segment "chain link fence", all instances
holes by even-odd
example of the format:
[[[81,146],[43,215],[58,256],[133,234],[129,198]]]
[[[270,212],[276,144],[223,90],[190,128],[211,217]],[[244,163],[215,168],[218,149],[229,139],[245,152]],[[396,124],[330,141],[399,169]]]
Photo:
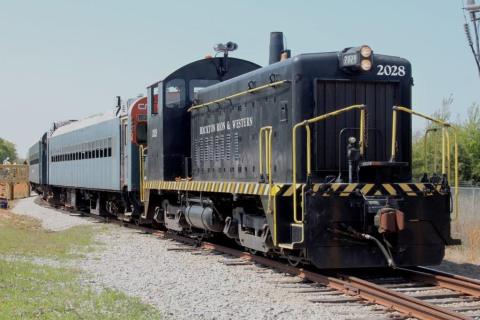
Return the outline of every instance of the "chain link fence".
[[[459,187],[459,218],[461,221],[472,220],[480,220],[480,188],[476,187]]]

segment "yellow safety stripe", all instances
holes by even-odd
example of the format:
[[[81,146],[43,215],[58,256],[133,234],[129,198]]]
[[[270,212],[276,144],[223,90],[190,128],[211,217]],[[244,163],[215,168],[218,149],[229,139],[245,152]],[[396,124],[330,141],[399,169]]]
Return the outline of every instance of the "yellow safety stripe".
[[[352,184],[347,184],[347,185],[340,194],[340,196],[347,196],[356,188],[358,184],[356,183],[350,183]]]
[[[233,193],[266,196],[276,194],[283,189],[282,196],[287,197],[294,195],[294,187],[290,184],[273,184],[272,190],[270,190],[270,185],[264,183],[246,182],[204,181],[165,181],[151,180],[144,183],[145,189],[171,190],[222,193]],[[441,193],[441,185],[426,183],[396,183],[379,184],[347,183],[332,183],[330,184],[313,184],[311,189],[314,193],[321,192],[322,196],[336,196],[347,197],[354,193],[359,192],[365,196],[413,196],[424,195],[429,196],[433,194]],[[297,184],[297,191],[302,188],[306,184]]]
[[[390,195],[397,195],[397,193],[393,186],[390,184],[384,184],[382,185],[388,193]]]
[[[151,180],[144,183],[145,189],[172,190],[193,191],[204,192],[227,193],[233,193],[257,195],[268,196],[270,191],[270,185],[262,183],[238,182],[232,182],[198,181],[163,181]],[[272,189],[273,195],[277,193],[283,186],[283,184],[274,184],[275,188]]]
[[[363,194],[368,194],[368,193],[374,186],[374,184],[367,184],[361,188],[360,192]]]

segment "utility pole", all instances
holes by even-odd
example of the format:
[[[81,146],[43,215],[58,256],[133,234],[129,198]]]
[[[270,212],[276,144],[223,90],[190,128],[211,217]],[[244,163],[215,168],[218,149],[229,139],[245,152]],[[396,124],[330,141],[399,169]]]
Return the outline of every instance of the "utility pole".
[[[466,4],[464,8],[463,8],[470,18],[468,22],[467,15],[464,14],[465,22],[464,27],[467,38],[468,44],[472,51],[477,67],[480,77],[480,50],[479,37],[480,17],[477,17],[477,15],[480,11],[480,5],[476,4],[474,0],[466,0]],[[473,33],[474,39],[472,39],[472,35],[470,29],[470,24],[474,31]]]

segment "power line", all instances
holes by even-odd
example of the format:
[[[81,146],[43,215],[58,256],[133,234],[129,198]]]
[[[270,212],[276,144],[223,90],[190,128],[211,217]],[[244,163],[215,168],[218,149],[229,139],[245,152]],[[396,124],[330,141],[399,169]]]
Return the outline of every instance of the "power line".
[[[467,0],[465,6],[462,0],[463,12],[465,22],[464,27],[465,33],[467,38],[468,44],[472,51],[477,67],[480,77],[480,47],[479,36],[480,18],[477,18],[477,13],[480,12],[480,5],[476,5],[475,0]],[[472,35],[470,31],[470,25],[465,12],[469,12],[471,23],[473,27],[474,31],[474,39],[472,39]]]

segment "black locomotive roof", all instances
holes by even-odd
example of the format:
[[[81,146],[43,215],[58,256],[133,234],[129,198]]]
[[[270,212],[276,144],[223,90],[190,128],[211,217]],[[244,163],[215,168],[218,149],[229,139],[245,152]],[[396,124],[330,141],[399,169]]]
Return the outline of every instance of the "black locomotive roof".
[[[376,81],[383,80],[390,81],[393,79],[386,77],[379,77],[375,71],[375,66],[379,64],[393,64],[405,66],[407,73],[404,78],[411,82],[411,69],[410,62],[404,58],[393,56],[378,54],[374,54],[373,61],[373,66],[371,70],[367,72],[351,72],[343,70],[339,67],[339,52],[325,52],[321,53],[310,53],[300,54],[293,57],[249,72],[228,80],[210,86],[201,90],[198,96],[199,100],[198,104],[207,102],[218,97],[220,93],[225,96],[249,89],[249,85],[259,86],[267,83],[272,82],[272,76],[277,80],[293,80],[293,74],[297,78],[305,76],[310,77],[326,79],[343,79],[347,80]]]
[[[192,62],[183,66],[171,73],[162,80],[160,81],[166,81],[177,78],[188,79],[214,79],[218,74],[218,69],[224,57],[215,57],[213,58],[206,58]],[[231,79],[236,74],[240,73],[240,70],[252,70],[261,68],[261,66],[250,61],[237,58],[228,57],[228,65],[229,71],[222,78],[222,80]],[[155,82],[147,87],[156,87],[159,82]]]

